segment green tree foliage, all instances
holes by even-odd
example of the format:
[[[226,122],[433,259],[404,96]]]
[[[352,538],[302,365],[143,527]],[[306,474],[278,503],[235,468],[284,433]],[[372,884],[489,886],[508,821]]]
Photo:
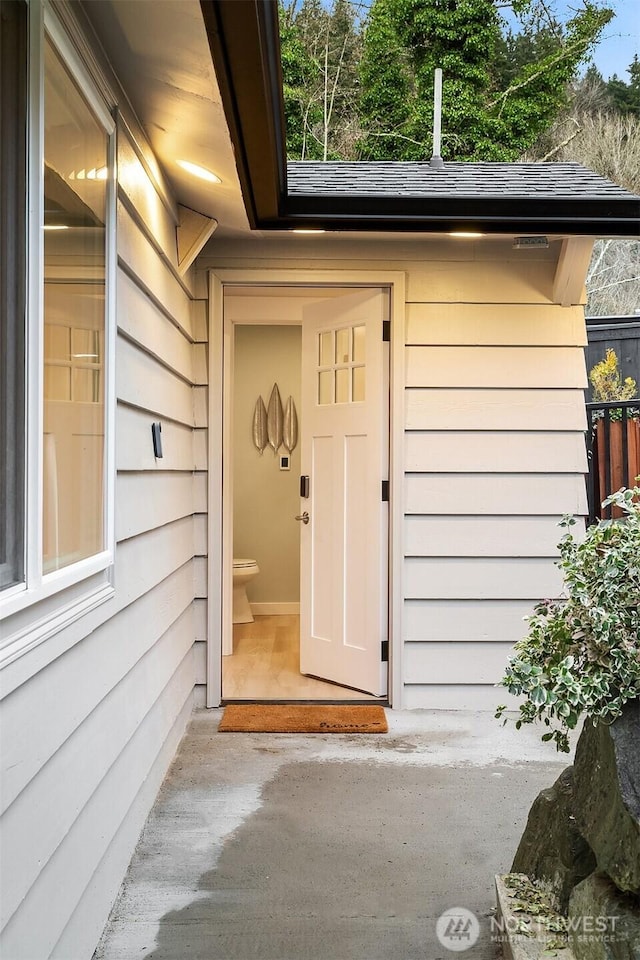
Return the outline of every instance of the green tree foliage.
[[[310,96],[309,92],[317,87],[318,81],[317,65],[307,48],[298,26],[293,20],[292,13],[280,5],[280,37],[285,121],[287,136],[287,150],[290,157],[313,159],[319,159],[320,153],[318,141],[309,134],[321,121],[322,114],[320,104]]]
[[[355,104],[358,94],[358,65],[360,58],[361,36],[353,4],[348,0],[334,0],[331,10],[324,7],[320,0],[303,0],[301,7],[280,5],[280,23],[285,111],[287,126],[287,147],[290,158],[315,159],[339,159],[350,153],[356,116]]]
[[[543,27],[530,18],[519,35],[506,31],[494,0],[375,0],[364,39],[361,78],[360,120],[364,131],[360,147],[361,159],[425,160],[431,153],[433,77],[436,66],[443,69],[443,157],[462,160],[516,160],[550,124],[565,102],[567,84],[572,80],[613,13],[586,0],[584,8],[563,26],[552,19]],[[518,7],[523,18],[532,10],[532,0],[522,0]]]
[[[632,62],[627,69],[631,79],[628,84],[614,75],[607,84],[607,89],[613,107],[621,113],[634,115],[640,118],[640,61],[636,53]]]
[[[414,140],[411,120],[417,96],[417,89],[409,53],[399,36],[391,6],[385,3],[377,3],[372,10],[366,30],[360,67],[360,87],[359,114],[362,121],[368,124],[368,130],[361,145],[364,158],[370,160],[413,159],[413,147],[421,148],[419,142]]]

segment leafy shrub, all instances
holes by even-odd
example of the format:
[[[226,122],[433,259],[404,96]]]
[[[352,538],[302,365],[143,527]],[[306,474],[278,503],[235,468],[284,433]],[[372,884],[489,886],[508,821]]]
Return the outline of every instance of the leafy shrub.
[[[545,741],[555,740],[557,750],[569,752],[568,730],[574,729],[582,715],[610,723],[616,719],[627,701],[640,696],[640,487],[612,494],[603,505],[616,504],[625,515],[619,520],[604,520],[588,528],[583,542],[576,541],[569,528],[576,520],[566,516],[560,525],[567,529],[559,545],[561,558],[558,564],[564,572],[566,600],[540,602],[529,620],[528,635],[515,645],[514,654],[500,683],[512,694],[526,699],[520,705],[516,727],[541,720],[548,729],[541,738]],[[501,717],[507,708],[499,706],[495,717]]]
[[[614,350],[609,348],[604,359],[594,365],[589,374],[589,379],[593,387],[593,401],[598,402],[609,402],[617,400],[626,401],[636,398],[636,381],[628,376],[623,382],[618,367],[618,358]]]

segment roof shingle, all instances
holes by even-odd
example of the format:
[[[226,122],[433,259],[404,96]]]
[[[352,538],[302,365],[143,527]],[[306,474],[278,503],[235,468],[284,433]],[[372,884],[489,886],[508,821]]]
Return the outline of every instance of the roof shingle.
[[[442,168],[431,167],[428,162],[343,162],[289,161],[287,165],[288,193],[291,197],[314,195],[364,197],[469,198],[532,199],[536,198],[581,200],[631,199],[634,195],[576,163],[550,163],[446,162]]]

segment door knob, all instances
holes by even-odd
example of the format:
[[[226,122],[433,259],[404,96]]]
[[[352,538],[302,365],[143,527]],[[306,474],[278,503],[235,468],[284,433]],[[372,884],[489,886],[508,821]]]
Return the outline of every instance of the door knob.
[[[309,513],[306,511],[301,515],[299,515],[294,518],[298,521],[302,521],[305,525],[309,523],[310,519]]]

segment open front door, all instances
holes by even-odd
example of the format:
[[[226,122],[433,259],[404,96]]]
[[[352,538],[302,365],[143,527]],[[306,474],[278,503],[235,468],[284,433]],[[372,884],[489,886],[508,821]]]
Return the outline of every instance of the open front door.
[[[304,313],[302,345],[302,474],[309,477],[308,497],[300,497],[300,516],[309,515],[301,530],[301,577],[300,670],[305,673],[379,696],[387,694],[387,663],[382,661],[382,643],[388,639],[388,503],[382,501],[382,481],[388,479],[388,344],[383,343],[383,322],[388,316],[388,292],[370,288],[312,305]]]

